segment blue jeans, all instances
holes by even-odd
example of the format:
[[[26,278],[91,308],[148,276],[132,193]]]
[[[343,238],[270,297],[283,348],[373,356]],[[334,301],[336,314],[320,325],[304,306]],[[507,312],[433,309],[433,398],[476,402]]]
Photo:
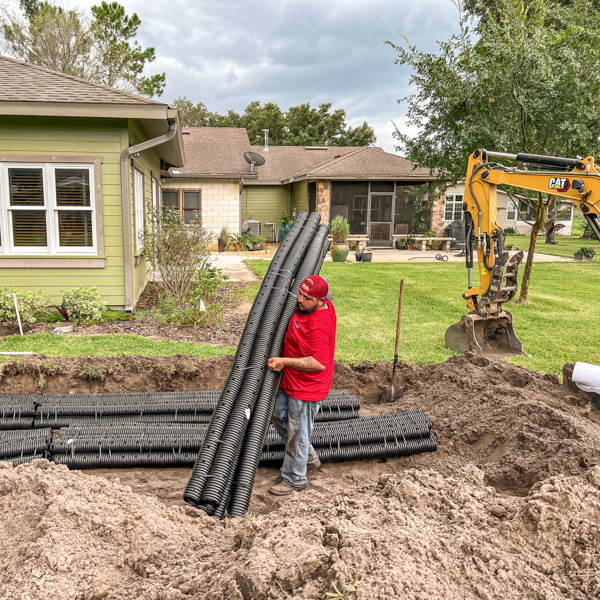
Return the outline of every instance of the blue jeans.
[[[279,388],[272,417],[272,423],[282,437],[285,445],[285,453],[282,471],[283,483],[291,487],[304,487],[307,483],[307,464],[319,465],[320,461],[309,440],[312,434],[315,418],[320,409],[321,402],[305,401],[289,397],[282,388]]]

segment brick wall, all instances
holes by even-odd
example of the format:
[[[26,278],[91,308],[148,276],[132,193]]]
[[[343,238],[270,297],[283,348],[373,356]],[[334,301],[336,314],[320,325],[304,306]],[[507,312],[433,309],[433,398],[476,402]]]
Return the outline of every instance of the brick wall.
[[[235,179],[167,179],[162,185],[162,189],[201,189],[201,209],[203,226],[211,230],[214,235],[218,236],[223,225],[227,226],[230,232],[238,234],[240,230],[240,202],[239,181]]]
[[[316,183],[316,210],[321,216],[321,223],[329,224],[330,216],[331,190],[331,181],[327,180],[318,180]]]

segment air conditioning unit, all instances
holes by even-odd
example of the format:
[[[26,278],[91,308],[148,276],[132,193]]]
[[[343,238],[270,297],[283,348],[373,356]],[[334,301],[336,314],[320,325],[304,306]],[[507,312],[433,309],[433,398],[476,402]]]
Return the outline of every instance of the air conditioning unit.
[[[248,233],[255,235],[261,235],[262,226],[261,222],[256,220],[248,219],[246,222],[247,229]]]

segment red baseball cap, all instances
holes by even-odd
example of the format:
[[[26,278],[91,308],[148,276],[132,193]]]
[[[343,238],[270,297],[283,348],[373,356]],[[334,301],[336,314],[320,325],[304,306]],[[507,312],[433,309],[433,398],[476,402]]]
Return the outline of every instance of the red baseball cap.
[[[300,288],[302,292],[317,299],[321,299],[326,297],[329,291],[329,287],[326,280],[318,275],[313,275],[308,277],[301,283]]]

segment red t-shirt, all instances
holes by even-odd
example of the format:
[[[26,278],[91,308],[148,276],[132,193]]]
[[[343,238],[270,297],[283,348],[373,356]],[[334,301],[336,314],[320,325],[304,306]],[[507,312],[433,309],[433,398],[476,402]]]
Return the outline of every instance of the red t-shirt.
[[[300,358],[311,356],[327,368],[323,371],[315,371],[311,372],[299,370],[291,367],[284,367],[281,383],[281,387],[290,397],[307,401],[320,401],[326,398],[330,391],[333,379],[334,360],[337,319],[334,307],[331,301],[326,300],[327,309],[316,310],[313,314],[304,314],[297,311],[291,318],[284,342],[283,357]]]

